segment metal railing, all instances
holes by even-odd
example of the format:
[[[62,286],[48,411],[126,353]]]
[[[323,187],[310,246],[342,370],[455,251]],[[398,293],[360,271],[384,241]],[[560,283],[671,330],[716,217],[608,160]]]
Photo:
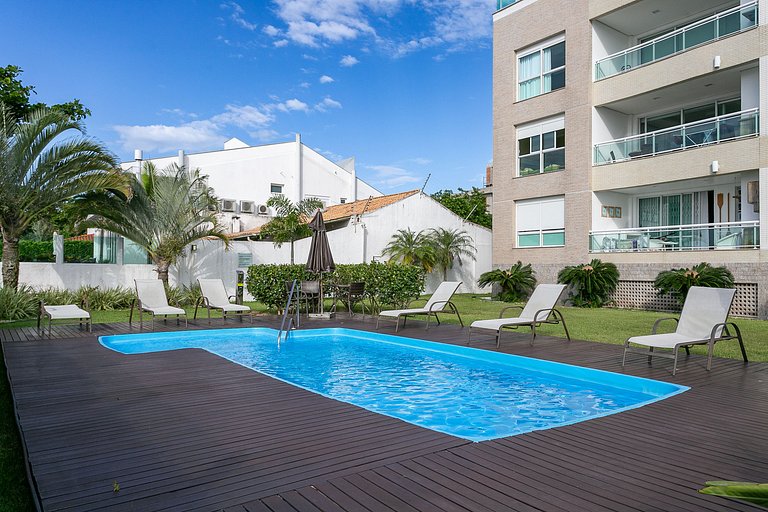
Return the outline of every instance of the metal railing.
[[[684,150],[730,140],[757,135],[759,131],[759,109],[755,108],[651,132],[631,136],[594,145],[593,165],[603,165],[628,160],[634,158],[650,156],[668,152]]]
[[[288,334],[292,328],[298,328],[300,325],[300,318],[299,311],[300,307],[298,295],[299,291],[298,286],[298,281],[294,279],[291,285],[287,300],[283,314],[280,328],[277,339],[278,343],[280,343],[284,332],[286,341],[287,340]],[[294,317],[289,315],[290,310],[294,297],[296,297],[297,302],[294,309],[295,311],[295,327],[294,324]]]
[[[613,54],[599,60],[595,64],[595,81],[629,71],[633,69],[703,44],[715,41],[726,36],[744,31],[755,27],[758,23],[758,9],[757,0],[721,12],[714,15],[630,48]],[[501,4],[503,0],[497,1]]]
[[[759,221],[733,222],[671,226],[643,227],[590,232],[590,253],[636,252],[659,251],[756,249],[760,247]]]

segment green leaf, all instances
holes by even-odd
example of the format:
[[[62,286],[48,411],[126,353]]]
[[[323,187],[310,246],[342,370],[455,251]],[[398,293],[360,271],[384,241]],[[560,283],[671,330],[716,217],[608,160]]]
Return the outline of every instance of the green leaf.
[[[740,500],[748,502],[764,507],[768,507],[768,483],[735,482],[725,481],[710,481],[705,483],[706,487],[698,492],[705,494]]]

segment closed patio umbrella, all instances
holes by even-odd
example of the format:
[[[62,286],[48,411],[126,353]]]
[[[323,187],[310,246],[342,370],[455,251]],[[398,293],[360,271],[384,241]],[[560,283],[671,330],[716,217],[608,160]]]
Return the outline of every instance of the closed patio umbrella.
[[[311,271],[320,274],[320,312],[322,315],[323,307],[322,273],[331,271],[335,269],[335,265],[328,241],[326,230],[322,214],[322,211],[318,210],[309,225],[313,232],[311,242],[306,268]]]

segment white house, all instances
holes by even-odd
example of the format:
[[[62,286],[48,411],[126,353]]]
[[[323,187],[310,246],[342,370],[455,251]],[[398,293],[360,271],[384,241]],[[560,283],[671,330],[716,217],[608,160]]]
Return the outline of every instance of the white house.
[[[177,156],[143,159],[143,152],[136,149],[134,161],[121,163],[122,169],[138,171],[143,162],[152,162],[159,170],[175,163],[190,169],[200,169],[202,175],[208,175],[208,183],[221,200],[222,222],[234,232],[252,229],[269,221],[272,214],[265,204],[272,195],[281,194],[294,202],[313,197],[319,199],[326,205],[333,205],[381,196],[380,192],[356,176],[354,157],[335,163],[303,144],[298,133],[295,141],[257,146],[250,146],[236,138],[226,141],[223,150],[187,154],[181,149]]]
[[[411,191],[331,206],[325,209],[324,214],[330,247],[336,264],[346,264],[387,261],[382,252],[398,229],[410,229],[415,232],[439,227],[466,231],[473,241],[476,252],[476,260],[464,258],[460,265],[457,260],[447,276],[449,280],[460,280],[465,284],[458,292],[489,292],[477,286],[479,275],[491,269],[491,230],[463,219],[427,195]],[[230,250],[225,252],[220,241],[210,241],[197,245],[177,267],[175,279],[182,283],[192,282],[199,277],[223,277],[228,288],[234,289],[236,269],[245,269],[252,264],[287,263],[291,260],[289,243],[277,248],[269,241],[252,241],[259,235],[260,227],[234,234]],[[295,242],[295,263],[307,261],[310,238]],[[433,291],[443,278],[437,270],[427,277],[427,291]]]

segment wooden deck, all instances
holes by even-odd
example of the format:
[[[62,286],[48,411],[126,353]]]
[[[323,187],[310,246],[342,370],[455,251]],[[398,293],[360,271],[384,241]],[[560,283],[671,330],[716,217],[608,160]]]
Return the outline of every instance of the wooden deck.
[[[126,324],[96,325],[91,335],[74,326],[54,327],[53,339],[41,339],[34,329],[0,330],[0,334],[36,496],[44,510],[226,511],[416,511],[439,510],[476,511],[701,511],[758,510],[748,505],[696,493],[706,480],[768,481],[768,365],[716,359],[712,373],[704,370],[704,358],[693,356],[681,363],[676,377],[670,376],[671,360],[660,359],[651,367],[638,355],[629,361],[626,373],[690,385],[690,391],[645,407],[568,426],[475,444],[304,391],[197,349],[127,356],[100,347],[95,336],[133,331]],[[525,334],[505,334],[502,351],[621,372],[619,346],[541,338],[530,348]],[[399,334],[449,343],[465,343],[466,331],[447,324],[427,331],[412,323]],[[372,323],[342,317],[339,321],[304,323],[303,328],[341,326],[372,330]],[[489,337],[472,345],[495,350]],[[254,325],[274,326],[276,320],[266,317]],[[385,325],[381,332],[393,333],[395,326]],[[209,328],[204,321],[189,328]],[[244,325],[229,320],[230,328]]]

